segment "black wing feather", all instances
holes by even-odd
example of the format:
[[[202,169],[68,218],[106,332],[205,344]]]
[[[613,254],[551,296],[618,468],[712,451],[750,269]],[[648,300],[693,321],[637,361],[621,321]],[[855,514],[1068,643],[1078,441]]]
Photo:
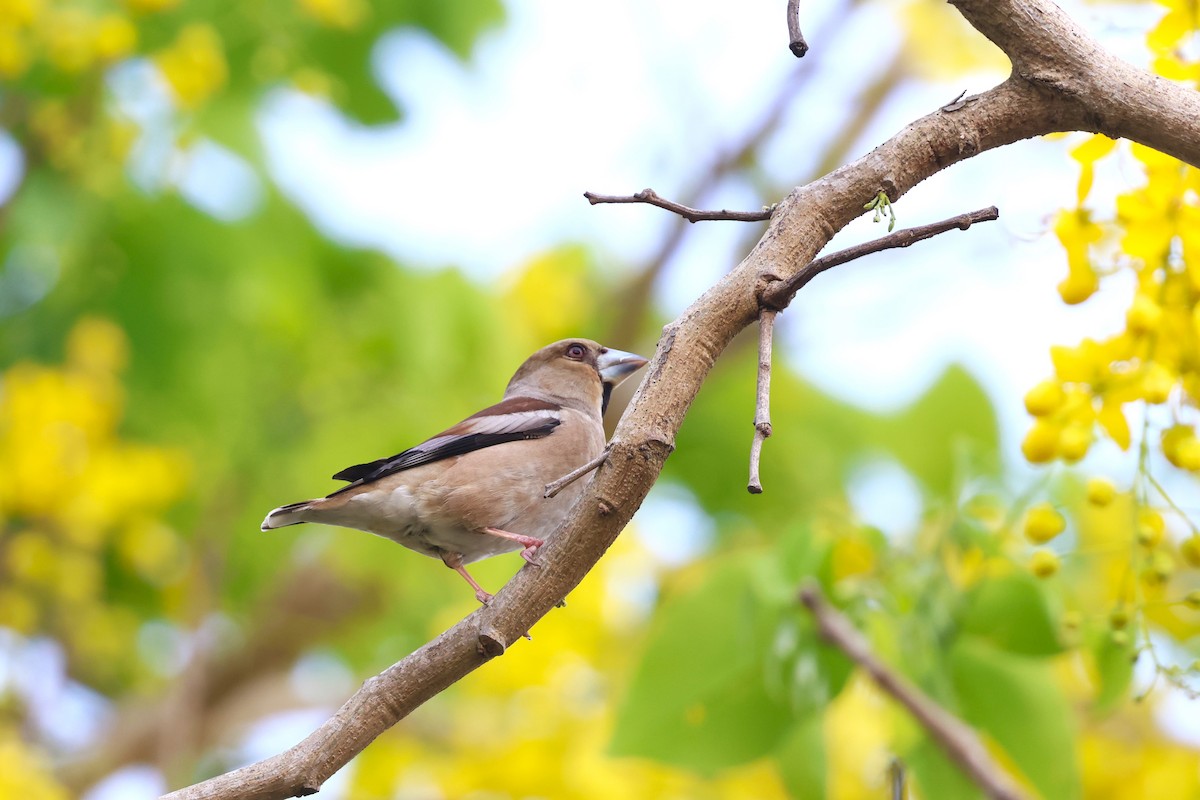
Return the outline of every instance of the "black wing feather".
[[[540,425],[522,430],[440,436],[393,456],[349,467],[333,475],[334,479],[352,481],[350,485],[333,492],[332,496],[405,470],[490,447],[514,441],[542,438],[551,434],[561,422],[556,417],[547,417]]]

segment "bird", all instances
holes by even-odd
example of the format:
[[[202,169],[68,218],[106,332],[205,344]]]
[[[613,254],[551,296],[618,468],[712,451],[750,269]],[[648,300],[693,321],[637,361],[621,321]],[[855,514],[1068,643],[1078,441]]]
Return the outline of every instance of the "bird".
[[[284,505],[269,512],[260,527],[265,531],[311,521],[373,533],[440,561],[466,579],[481,604],[488,605],[493,597],[466,570],[467,563],[519,549],[524,560],[537,564],[536,553],[583,491],[582,481],[573,483],[551,498],[544,497],[546,485],[597,458],[606,446],[602,420],[614,388],[648,361],[639,355],[605,347],[590,339],[572,338],[549,344],[530,355],[513,374],[499,403],[485,408],[402,453],[342,469],[332,477],[350,483],[325,497]]]

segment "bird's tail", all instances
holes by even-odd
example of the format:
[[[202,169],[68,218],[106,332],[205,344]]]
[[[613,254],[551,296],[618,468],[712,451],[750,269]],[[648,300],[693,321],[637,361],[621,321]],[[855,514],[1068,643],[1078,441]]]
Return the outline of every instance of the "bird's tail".
[[[304,501],[286,505],[275,509],[268,513],[261,526],[261,530],[265,531],[273,529],[302,523],[308,521],[306,512],[309,512],[311,501]]]

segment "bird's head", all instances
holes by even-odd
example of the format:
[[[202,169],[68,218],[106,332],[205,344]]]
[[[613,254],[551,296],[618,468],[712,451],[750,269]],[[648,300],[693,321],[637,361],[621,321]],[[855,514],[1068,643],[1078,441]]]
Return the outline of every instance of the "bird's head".
[[[516,371],[505,392],[505,397],[529,396],[588,411],[599,408],[601,414],[606,409],[612,390],[632,373],[647,363],[647,359],[634,354],[605,347],[594,341],[586,339],[565,339],[542,348],[529,357]]]

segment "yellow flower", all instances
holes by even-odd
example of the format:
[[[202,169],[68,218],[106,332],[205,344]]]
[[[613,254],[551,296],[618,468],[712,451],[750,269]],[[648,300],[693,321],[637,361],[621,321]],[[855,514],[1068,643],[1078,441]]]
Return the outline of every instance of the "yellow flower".
[[[67,339],[67,359],[70,365],[90,372],[113,373],[123,370],[127,366],[129,356],[128,345],[124,332],[115,324],[108,320],[97,317],[84,317],[74,325]]]
[[[1059,571],[1060,563],[1058,556],[1049,550],[1039,549],[1033,553],[1029,563],[1029,568],[1034,575],[1039,578],[1048,578],[1054,575]]]
[[[1147,35],[1146,42],[1152,51],[1159,54],[1165,54],[1175,49],[1176,44],[1185,36],[1193,32],[1194,28],[1194,20],[1193,13],[1182,7],[1178,7],[1169,11]]]
[[[1035,544],[1044,544],[1055,538],[1065,530],[1066,522],[1062,515],[1050,504],[1043,502],[1030,508],[1026,515],[1024,526],[1024,534],[1029,541]]]
[[[1066,426],[1059,437],[1058,452],[1065,461],[1073,463],[1083,458],[1087,453],[1092,442],[1092,426],[1088,424],[1081,424],[1077,423]]]
[[[1143,373],[1140,383],[1141,395],[1147,402],[1154,404],[1160,404],[1167,401],[1176,382],[1175,376],[1165,367],[1161,363],[1151,362]]]
[[[1093,221],[1087,209],[1080,208],[1073,211],[1064,211],[1058,215],[1054,227],[1055,233],[1066,250],[1068,259],[1068,276],[1058,287],[1065,303],[1076,304],[1090,297],[1098,287],[1098,278],[1090,263],[1090,246],[1103,238],[1103,229]]]
[[[101,18],[95,28],[94,50],[99,59],[106,62],[118,60],[132,53],[137,43],[137,30],[127,18],[121,15],[109,13]]]
[[[20,798],[24,800],[67,800],[69,793],[56,781],[48,757],[6,727],[0,730],[0,796],[7,798]]]
[[[94,22],[88,13],[76,8],[54,10],[41,29],[49,62],[62,71],[70,73],[79,73],[91,66],[95,58],[93,34]]]
[[[0,22],[19,28],[26,28],[32,26],[42,11],[43,0],[0,0]]]
[[[1094,178],[1094,165],[1096,161],[1112,152],[1117,142],[1101,134],[1095,134],[1071,150],[1069,155],[1081,164],[1081,173],[1077,189],[1077,202],[1081,207],[1090,192]]]
[[[1137,512],[1136,534],[1138,543],[1147,548],[1154,548],[1163,541],[1165,529],[1165,523],[1161,515],[1156,510],[1149,508],[1142,508]]]
[[[298,4],[304,12],[325,26],[349,30],[359,27],[369,14],[370,6],[363,0],[298,0]]]
[[[173,8],[180,4],[180,0],[125,0],[125,4],[133,11],[143,13],[154,13]]]
[[[1032,463],[1045,463],[1050,461],[1054,458],[1057,451],[1061,429],[1050,422],[1039,418],[1034,423],[1026,435],[1021,446],[1025,458]]]
[[[1063,403],[1064,397],[1061,385],[1056,380],[1046,379],[1039,383],[1027,392],[1024,399],[1025,406],[1028,413],[1036,417],[1048,416],[1057,410]]]
[[[1161,308],[1155,301],[1143,294],[1138,294],[1126,314],[1126,326],[1130,332],[1138,334],[1146,334],[1155,332],[1161,324],[1163,317],[1163,312]]]
[[[1103,507],[1107,506],[1115,499],[1116,493],[1116,487],[1110,480],[1100,477],[1093,477],[1088,480],[1086,487],[1087,499],[1090,504],[1099,507]]]
[[[20,78],[28,69],[32,60],[30,49],[23,35],[14,27],[7,24],[0,23],[0,77],[8,79]]]
[[[225,84],[228,71],[219,36],[213,27],[204,23],[193,23],[184,28],[171,46],[161,52],[155,57],[155,61],[182,106],[186,108],[195,108],[201,105]]]
[[[1181,424],[1176,424],[1162,433],[1160,441],[1162,451],[1167,460],[1175,466],[1185,469],[1194,469],[1198,467],[1193,465],[1199,444],[1193,427]]]
[[[1180,545],[1180,554],[1186,564],[1193,568],[1200,568],[1200,534],[1193,534]]]
[[[1127,420],[1119,403],[1111,402],[1105,402],[1097,415],[1097,420],[1117,445],[1124,450],[1128,449],[1131,443],[1131,434]]]

